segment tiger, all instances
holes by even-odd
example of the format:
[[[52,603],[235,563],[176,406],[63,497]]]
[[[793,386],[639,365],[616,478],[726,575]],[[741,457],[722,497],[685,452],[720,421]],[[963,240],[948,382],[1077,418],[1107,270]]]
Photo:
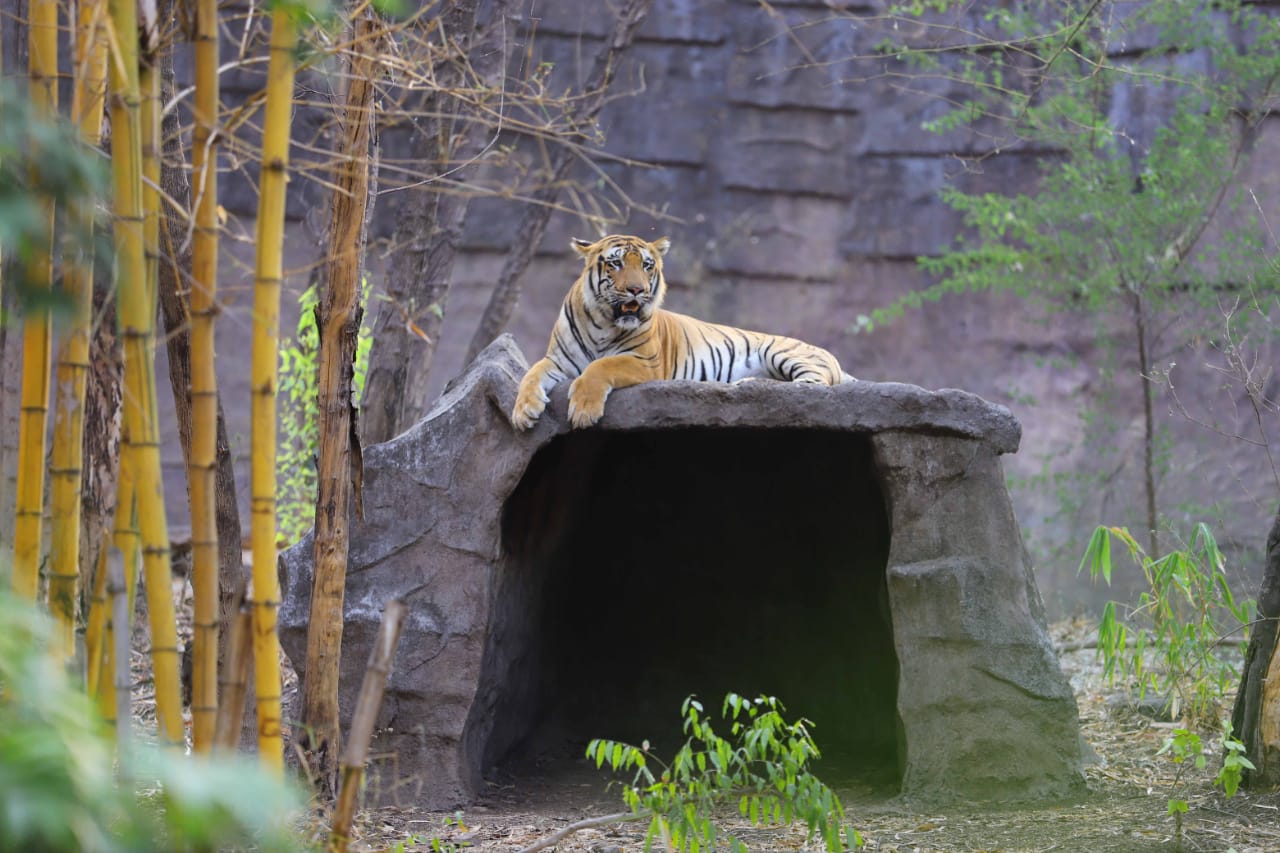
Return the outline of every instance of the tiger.
[[[510,421],[519,432],[531,428],[545,410],[550,389],[570,377],[568,417],[574,429],[595,425],[603,415],[606,399],[612,390],[654,380],[690,380],[736,382],[759,378],[832,386],[857,380],[843,371],[837,359],[825,349],[794,339],[714,324],[662,309],[666,289],[662,260],[672,244],[666,236],[651,242],[635,236],[610,235],[593,242],[574,238],[570,243],[583,260],[584,268],[564,300],[545,355],[528,369],[519,385]]]

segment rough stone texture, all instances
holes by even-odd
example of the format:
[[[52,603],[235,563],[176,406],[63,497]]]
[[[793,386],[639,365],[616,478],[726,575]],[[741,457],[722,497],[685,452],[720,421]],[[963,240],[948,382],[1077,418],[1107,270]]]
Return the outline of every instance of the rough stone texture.
[[[613,228],[649,236],[671,235],[668,307],[713,321],[796,336],[827,347],[861,379],[904,381],[930,388],[960,386],[1013,409],[1024,426],[1023,450],[1006,461],[1012,494],[1050,611],[1069,614],[1089,599],[1124,598],[1134,573],[1116,577],[1114,589],[1088,588],[1076,575],[1080,546],[1097,523],[1140,526],[1142,433],[1139,382],[1126,350],[1100,344],[1096,316],[1063,314],[1039,323],[1033,305],[998,295],[949,296],[870,334],[849,334],[858,318],[930,283],[915,258],[936,253],[964,233],[961,218],[939,199],[942,188],[954,183],[971,192],[1028,192],[1035,187],[1041,154],[1014,145],[980,161],[965,157],[994,147],[990,127],[934,135],[921,127],[962,94],[945,74],[906,81],[874,47],[886,33],[871,20],[886,4],[840,0],[656,0],[637,41],[619,68],[618,94],[601,113],[604,157],[570,176],[593,188],[613,179],[636,205],[620,204]],[[1172,412],[1163,396],[1155,409],[1170,461],[1160,480],[1165,512],[1180,527],[1209,519],[1234,562],[1255,567],[1274,509],[1274,487],[1263,449],[1218,436]],[[221,269],[218,369],[246,515],[248,501],[249,367],[256,170],[256,119],[236,124],[234,145],[223,146],[223,205],[233,217]],[[431,380],[434,394],[463,369],[464,354],[524,208],[518,191],[472,201]],[[303,143],[326,132],[325,95],[337,79],[312,74],[297,112],[296,174],[290,184],[284,333],[294,328],[296,302],[318,257],[326,187]],[[521,6],[516,26],[520,63],[553,65],[548,92],[581,84],[610,21],[600,0],[558,0]],[[542,352],[556,311],[578,268],[567,238],[592,236],[595,222],[562,210],[553,215],[509,329],[525,353]],[[1109,119],[1135,140],[1149,140],[1164,119],[1170,98],[1159,73],[1168,62],[1204,62],[1203,55],[1150,55],[1154,33],[1139,31],[1114,44],[1115,62],[1144,66],[1153,72],[1108,94]],[[1252,412],[1238,395],[1224,394],[1211,345],[1160,354],[1177,363],[1178,393],[1194,414],[1229,434],[1258,438]],[[1266,121],[1240,178],[1273,224],[1280,218],[1280,117]],[[370,277],[377,289],[401,192],[383,192],[373,214]],[[186,519],[184,468],[174,429],[165,428],[164,466],[170,518]],[[235,110],[262,90],[265,65],[231,66],[222,76],[224,102]],[[493,150],[511,145],[520,167],[538,159],[541,142],[503,134]],[[265,44],[257,18],[223,42],[229,63],[242,35],[251,46]],[[405,156],[403,130],[389,130],[380,139],[385,163]],[[903,25],[892,33],[907,43],[926,44],[940,30]],[[965,6],[962,32],[982,28],[986,5]],[[1259,342],[1258,364],[1280,363],[1280,343]],[[513,178],[485,161],[490,186]],[[188,53],[178,53],[179,77],[189,85]],[[1280,441],[1280,420],[1266,425],[1273,447]],[[1230,225],[1223,215],[1209,231],[1212,240]],[[397,178],[395,168],[382,169],[383,191]],[[1101,422],[1115,426],[1103,441],[1093,432]]]
[[[686,382],[651,383],[613,393],[599,428],[569,433],[563,385],[532,432],[515,435],[506,418],[527,363],[508,335],[484,351],[420,424],[386,444],[365,449],[364,523],[354,523],[347,591],[341,705],[349,716],[383,602],[400,596],[411,606],[380,718],[375,752],[397,757],[373,774],[385,796],[399,783],[404,797],[435,808],[465,802],[481,789],[482,774],[558,713],[548,695],[574,708],[638,705],[688,659],[705,659],[670,690],[710,690],[712,676],[736,665],[735,678],[771,668],[789,696],[810,697],[822,741],[844,745],[855,762],[874,751],[888,766],[888,785],[925,802],[1062,796],[1083,785],[1076,705],[1046,636],[1044,611],[1022,547],[998,457],[1017,451],[1021,427],[1008,410],[960,390],[930,392],[905,384],[862,382],[825,390],[763,381],[734,386]],[[310,538],[282,555],[282,642],[302,678],[310,592]],[[584,537],[592,543],[581,574],[552,576]],[[564,730],[538,747],[595,736],[562,716]],[[848,643],[828,657],[799,645],[809,632],[822,633],[822,644]],[[664,577],[660,564],[698,547],[706,552]],[[673,484],[661,463],[689,441]],[[779,489],[757,503],[751,495],[755,472],[772,468],[759,490]],[[862,496],[824,520],[822,506],[851,493]],[[656,659],[633,663],[629,648],[657,645]],[[612,665],[632,672],[631,680],[598,674],[596,667]],[[676,509],[688,491],[703,510]],[[718,591],[711,609],[700,603],[705,589]],[[676,633],[682,624],[695,624],[693,640]],[[764,567],[748,565],[756,552],[767,553]],[[785,649],[772,661],[764,650],[780,643]],[[809,490],[821,495],[815,507],[803,504]],[[545,609],[577,594],[563,610]],[[729,507],[717,527],[715,506]]]
[[[1046,634],[1043,606],[1028,567],[994,442],[897,430],[876,434],[872,439],[890,510],[892,537],[887,571],[897,653],[902,668],[898,701],[907,746],[905,790],[926,798],[964,796],[977,789],[1004,798],[1052,796],[1073,782],[1080,750],[1074,695],[1060,671]]]

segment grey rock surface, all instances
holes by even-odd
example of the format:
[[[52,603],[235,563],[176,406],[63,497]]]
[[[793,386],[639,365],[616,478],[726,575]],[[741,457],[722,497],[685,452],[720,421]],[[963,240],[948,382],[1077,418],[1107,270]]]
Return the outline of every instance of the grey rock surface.
[[[850,702],[883,702],[890,786],[921,800],[1022,799],[1070,794],[1082,785],[1078,711],[1046,635],[1044,614],[1004,485],[1000,455],[1017,450],[1021,427],[1007,410],[965,392],[870,382],[825,389],[762,381],[735,386],[686,382],[652,383],[613,393],[598,428],[569,433],[562,386],[534,430],[516,435],[506,419],[527,362],[507,335],[482,352],[420,424],[386,444],[365,449],[364,520],[353,522],[341,680],[344,721],[349,717],[384,602],[398,596],[411,606],[382,710],[374,753],[394,757],[370,769],[377,797],[439,808],[466,802],[483,790],[483,774],[532,738],[576,688],[585,699],[568,702],[580,712],[616,700],[635,711],[646,691],[620,696],[629,680],[593,667],[626,667],[631,647],[653,648],[681,622],[701,622],[700,631],[631,673],[653,692],[668,670],[701,655],[710,662],[689,676],[700,692],[744,651],[781,646],[779,678],[792,684],[785,694],[825,697],[860,679],[866,688]],[[753,469],[773,467],[784,478],[760,518],[782,517],[808,481],[832,480],[830,495],[859,492],[861,503],[829,520],[771,526],[751,520]],[[283,646],[303,679],[313,543],[309,537],[281,556],[283,600],[279,617]],[[545,609],[593,579],[615,584],[642,576],[655,579],[649,586],[600,588],[613,610],[592,623],[590,596],[562,610]],[[851,567],[865,583],[835,602],[801,563]],[[584,536],[599,538],[583,573],[563,582],[550,578]],[[850,705],[817,718],[820,742],[859,729]],[[827,629],[846,649],[829,658],[788,644]],[[701,547],[713,556],[661,576],[663,557]],[[706,520],[672,508],[681,491],[705,491]],[[687,440],[691,449],[678,462],[684,485],[669,482],[660,465]],[[860,470],[843,479],[829,470],[845,450]],[[852,530],[852,545],[825,546],[824,530]],[[710,608],[679,610],[711,589],[719,591]],[[567,739],[613,735],[564,725]],[[618,534],[588,521],[602,513],[618,520]],[[762,568],[748,565],[755,552],[781,553]],[[782,612],[778,603],[798,587],[797,609]],[[710,518],[715,504],[728,508],[722,529]],[[644,550],[670,534],[674,544],[665,552]],[[734,460],[716,460],[716,447],[738,448]],[[638,509],[646,519],[633,534],[627,516]],[[857,632],[880,620],[884,638]],[[698,467],[728,472],[700,481]],[[718,608],[738,621],[716,621]],[[543,737],[539,751],[560,742]]]
[[[960,127],[940,135],[924,129],[967,95],[947,72],[909,80],[885,72],[884,38],[924,47],[951,27],[900,24],[883,14],[885,4],[844,0],[655,0],[637,40],[618,66],[616,93],[602,110],[603,152],[595,163],[578,163],[568,176],[587,189],[615,181],[628,200],[608,229],[671,239],[667,307],[705,320],[801,338],[831,351],[858,378],[967,389],[1012,408],[1026,430],[1021,451],[1005,460],[1012,495],[1050,612],[1062,617],[1136,594],[1140,573],[1117,573],[1112,589],[1081,583],[1075,571],[1084,545],[1098,523],[1142,529],[1142,385],[1127,342],[1089,313],[1060,313],[1047,322],[1034,304],[995,294],[945,297],[868,334],[848,334],[860,318],[934,282],[916,263],[969,236],[960,214],[943,200],[944,191],[1033,193],[1053,152],[1009,144],[995,126]],[[1169,351],[1181,400],[1197,418],[1218,425],[1221,438],[1171,410],[1165,394],[1156,406],[1157,428],[1169,443],[1168,467],[1160,473],[1161,509],[1183,533],[1197,521],[1211,521],[1230,562],[1254,574],[1245,587],[1256,586],[1273,509],[1274,484],[1264,447],[1226,438],[1235,433],[1260,439],[1251,408],[1222,386],[1218,355],[1207,336],[1203,347]],[[505,132],[492,151],[511,149],[513,156],[450,176],[485,187],[470,203],[432,372],[430,398],[465,368],[465,354],[527,206],[522,199],[543,182],[544,140]],[[222,148],[221,203],[232,218],[220,265],[218,370],[245,524],[249,516],[250,359],[257,162],[233,152],[257,149],[257,123],[237,126],[236,145]],[[300,77],[299,87],[318,96],[300,98],[295,111],[295,178],[289,186],[282,334],[297,328],[298,300],[321,256],[331,183],[317,163],[334,132],[330,103],[338,77],[316,68]],[[578,91],[611,24],[599,0],[533,3],[514,23],[514,75],[549,67],[548,92]],[[508,329],[526,353],[541,352],[565,293],[580,268],[568,238],[592,236],[597,223],[569,206],[553,214]],[[1210,62],[1206,56],[1154,51],[1156,30],[1116,29],[1113,61],[1148,71],[1106,93],[1112,125],[1140,150],[1167,120],[1173,87],[1159,85],[1168,62]],[[394,224],[411,195],[445,186],[398,172],[386,170],[370,229],[370,316],[387,306],[384,271]],[[223,41],[223,102],[234,112],[261,95],[266,65],[235,61],[241,47],[265,56],[267,17],[246,15],[251,5],[234,3],[245,15],[243,33]],[[1239,179],[1272,224],[1280,218],[1280,114],[1260,125]],[[165,489],[170,523],[187,524],[186,470],[166,390],[162,390]],[[409,145],[411,123],[391,119],[378,136],[383,159],[434,174]],[[957,32],[983,31],[988,3],[955,8]],[[1280,342],[1256,340],[1257,364],[1280,364]],[[176,52],[180,87],[192,83],[189,52]],[[1114,4],[1118,20],[1139,13],[1143,4]],[[1264,426],[1272,447],[1280,443],[1280,419]],[[1206,27],[1231,25],[1202,7]],[[189,98],[175,103],[189,125]],[[603,193],[601,210],[621,200]]]

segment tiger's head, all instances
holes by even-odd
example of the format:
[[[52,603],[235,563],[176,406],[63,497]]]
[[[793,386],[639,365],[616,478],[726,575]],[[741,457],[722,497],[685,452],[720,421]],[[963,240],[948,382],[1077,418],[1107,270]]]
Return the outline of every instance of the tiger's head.
[[[665,295],[665,284],[662,271],[662,257],[671,245],[666,236],[650,243],[636,236],[612,235],[593,242],[577,239],[572,240],[573,248],[584,257],[585,269],[579,280],[586,306],[598,319],[625,330],[635,329],[648,322],[661,304]]]

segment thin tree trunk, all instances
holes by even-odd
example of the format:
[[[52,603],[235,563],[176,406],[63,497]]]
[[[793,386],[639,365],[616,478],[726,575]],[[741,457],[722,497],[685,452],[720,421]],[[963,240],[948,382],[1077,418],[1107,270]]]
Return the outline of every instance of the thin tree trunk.
[[[318,379],[318,453],[314,548],[314,572],[308,628],[302,716],[310,767],[326,796],[336,796],[339,743],[338,685],[342,642],[344,592],[350,532],[350,499],[353,482],[358,488],[360,454],[353,402],[353,381],[356,351],[363,312],[359,302],[369,184],[369,154],[372,123],[375,19],[368,8],[353,22],[345,112],[341,122],[343,166],[335,178],[323,291],[317,313],[319,348]]]
[[[575,156],[575,151],[570,146],[561,146],[556,151],[547,172],[547,182],[534,193],[518,228],[516,237],[468,348],[467,361],[471,361],[504,330],[519,300],[521,278],[545,232],[552,205],[559,193],[561,184]],[[636,32],[647,16],[652,0],[627,0],[618,12],[613,29],[597,56],[590,76],[584,88],[585,95],[578,103],[573,115],[573,125],[580,127],[588,126],[595,121],[603,105],[618,62],[633,40]]]
[[[15,541],[12,574],[13,588],[19,596],[31,600],[37,598],[42,546],[45,468],[46,428],[50,389],[51,321],[47,306],[30,307],[24,317],[23,373],[20,426]],[[29,93],[37,119],[54,119],[57,111],[57,63],[58,7],[56,0],[34,0],[31,5],[28,30],[29,58]],[[34,247],[28,264],[27,285],[36,293],[49,292],[52,287],[51,243]],[[31,165],[34,186],[40,184],[38,143],[33,139]],[[53,230],[53,209],[51,201],[41,202],[41,216],[47,223],[51,241]]]
[[[361,413],[361,439],[366,446],[389,440],[417,421],[425,412],[427,379],[447,303],[449,283],[461,226],[469,200],[464,194],[446,195],[430,187],[407,193],[398,208],[392,242],[391,262],[385,286],[387,297],[375,318]],[[459,107],[443,91],[462,80],[475,32],[478,0],[456,0],[441,17],[441,28],[453,48],[434,70],[438,89],[433,95],[437,105],[412,138],[418,145],[412,156],[419,163],[434,164],[442,174],[454,160],[462,161],[476,149],[467,148],[467,127],[459,127]],[[506,13],[502,3],[497,14]],[[506,56],[505,44],[499,55]]]
[[[1147,335],[1145,308],[1141,295],[1134,293],[1134,317],[1143,407],[1144,440],[1143,469],[1147,527],[1148,531],[1148,552],[1152,559],[1159,559],[1158,536],[1157,497],[1155,479],[1155,427],[1153,405],[1154,386],[1151,380],[1150,357]]]
[[[143,99],[139,76],[137,7],[127,0],[109,0],[118,55],[109,63],[111,87],[112,162],[120,319],[125,352],[124,414],[126,450],[135,480],[135,492],[147,585],[158,724],[161,737],[172,744],[183,740],[176,640],[176,626],[170,587],[170,554],[161,478],[154,364],[155,294],[153,281],[148,281],[148,239],[142,180],[144,146],[155,147],[156,131],[150,130],[150,142],[144,142]],[[128,502],[118,501],[119,510],[124,512]]]
[[[280,711],[281,691],[277,613],[280,594],[277,571],[276,474],[277,425],[276,420],[276,396],[278,377],[280,293],[282,284],[285,201],[289,156],[289,142],[298,30],[291,9],[278,6],[271,16],[270,56],[267,80],[257,224],[253,346],[252,351],[251,527],[253,560],[254,666],[260,760],[277,775],[283,772]]]
[[[1244,781],[1250,788],[1267,789],[1280,783],[1280,658],[1277,654],[1277,628],[1280,623],[1280,509],[1267,539],[1263,575],[1257,601],[1257,621],[1253,624],[1232,717],[1233,733],[1246,746],[1246,754],[1255,766],[1255,770],[1245,772]]]
[[[115,332],[115,308],[104,276],[95,275],[93,334],[90,347],[90,369],[86,390],[83,479],[81,484],[82,540],[80,551],[80,576],[92,580],[94,593],[89,603],[89,623],[86,631],[87,687],[92,694],[99,689],[98,675],[104,656],[102,641],[107,606],[105,558],[113,527],[121,462],[122,353]]]

